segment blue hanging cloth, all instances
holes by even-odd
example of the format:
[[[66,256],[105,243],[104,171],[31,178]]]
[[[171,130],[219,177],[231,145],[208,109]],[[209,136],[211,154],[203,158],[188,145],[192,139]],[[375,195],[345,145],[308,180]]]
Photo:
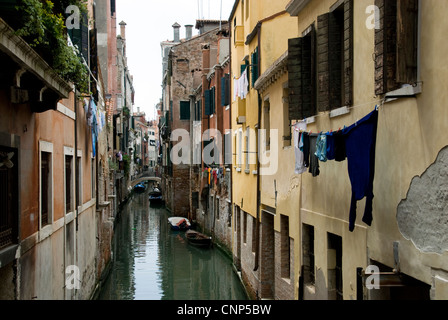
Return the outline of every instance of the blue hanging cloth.
[[[352,188],[352,195],[349,219],[349,229],[352,233],[355,227],[357,202],[366,197],[366,204],[364,214],[362,221],[370,226],[373,220],[372,214],[373,208],[373,186],[375,170],[375,158],[378,118],[378,112],[375,107],[375,110],[352,126],[343,129],[343,133],[345,140],[346,152],[348,163],[348,170]]]

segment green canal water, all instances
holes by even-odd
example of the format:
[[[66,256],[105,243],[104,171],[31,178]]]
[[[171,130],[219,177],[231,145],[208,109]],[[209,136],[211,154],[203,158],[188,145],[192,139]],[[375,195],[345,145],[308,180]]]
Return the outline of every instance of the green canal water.
[[[216,246],[210,249],[203,249],[194,247],[188,244],[184,233],[172,231],[169,226],[167,220],[170,214],[164,207],[151,207],[146,193],[133,195],[123,208],[115,227],[113,261],[112,268],[106,280],[102,286],[99,296],[99,300],[247,300],[245,291],[238,277],[233,270],[232,261],[220,250]]]

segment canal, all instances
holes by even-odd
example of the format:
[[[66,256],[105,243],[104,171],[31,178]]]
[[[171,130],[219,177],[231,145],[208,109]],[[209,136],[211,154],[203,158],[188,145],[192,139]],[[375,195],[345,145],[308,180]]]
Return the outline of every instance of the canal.
[[[134,194],[124,206],[115,227],[113,259],[112,269],[102,287],[99,296],[99,300],[243,300],[247,299],[244,289],[238,277],[233,270],[231,259],[215,246],[210,249],[203,249],[194,247],[188,244],[184,232],[173,232],[166,221],[171,214],[163,207],[151,207],[146,193],[141,194]]]

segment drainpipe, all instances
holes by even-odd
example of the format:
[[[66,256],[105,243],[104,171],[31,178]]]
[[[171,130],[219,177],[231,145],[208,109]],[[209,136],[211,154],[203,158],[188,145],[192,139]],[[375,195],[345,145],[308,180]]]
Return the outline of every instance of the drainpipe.
[[[259,267],[259,262],[260,240],[260,217],[261,197],[260,184],[261,186],[260,165],[260,145],[261,141],[258,138],[257,167],[257,206],[256,211],[257,209],[256,238],[256,245],[255,260],[254,271],[257,271]],[[258,66],[258,70],[260,70],[261,42],[261,24],[258,24],[258,60],[257,62]],[[261,126],[261,118],[262,100],[260,92],[257,89],[258,95],[258,131]]]
[[[75,86],[74,95],[74,111],[75,115],[74,126],[74,145],[75,151],[74,149],[75,168],[75,202],[76,218],[75,222],[76,228],[76,232],[78,232],[78,217],[79,213],[78,211],[79,203],[78,192],[76,192],[79,188],[78,184],[80,183],[76,177],[78,177],[79,168],[78,161],[78,157],[77,153],[78,147],[77,126],[78,122],[77,115],[77,91]]]

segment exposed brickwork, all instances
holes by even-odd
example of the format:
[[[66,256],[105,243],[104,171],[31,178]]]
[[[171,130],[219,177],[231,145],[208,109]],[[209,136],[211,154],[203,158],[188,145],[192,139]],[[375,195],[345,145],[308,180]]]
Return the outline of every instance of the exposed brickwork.
[[[281,241],[282,234],[279,232],[275,232],[275,300],[294,300],[294,250],[293,252],[294,244],[294,240],[289,237],[289,255],[287,255],[288,260],[286,262],[283,256],[281,255],[285,255],[284,250],[282,250],[282,239]],[[285,267],[289,269],[289,274],[286,278],[282,274]],[[288,266],[285,265],[287,262]]]

